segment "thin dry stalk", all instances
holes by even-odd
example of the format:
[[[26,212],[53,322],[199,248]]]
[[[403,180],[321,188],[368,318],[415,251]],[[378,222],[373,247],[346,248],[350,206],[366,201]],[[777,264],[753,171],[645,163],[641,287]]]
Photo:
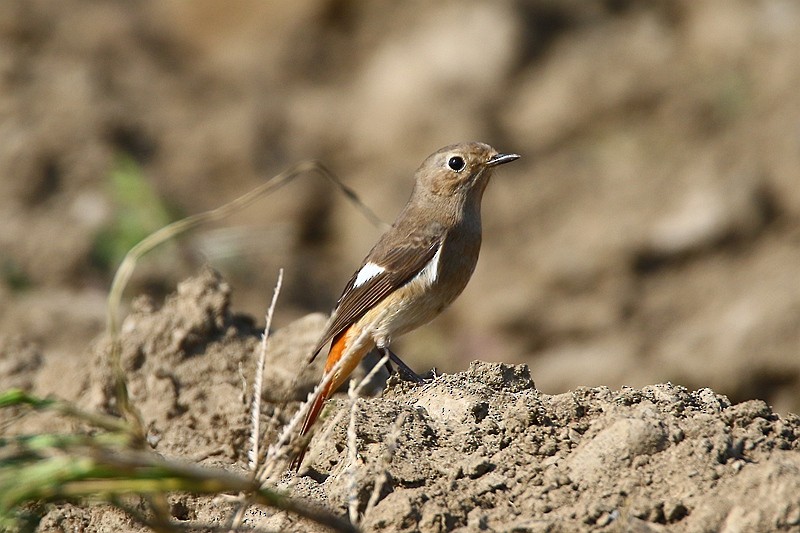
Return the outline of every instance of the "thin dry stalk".
[[[258,464],[260,432],[261,394],[269,334],[274,311],[281,288],[283,279],[283,268],[279,269],[278,277],[271,302],[266,317],[266,323],[260,347],[259,360],[256,370],[256,374],[253,389],[253,395],[251,405],[251,417],[252,429],[250,438],[251,448],[249,455],[249,468],[255,474],[258,468]]]
[[[357,450],[356,421],[356,415],[358,399],[355,395],[355,382],[351,379],[348,395],[350,403],[350,417],[347,432],[348,454],[348,465],[345,474],[347,478],[348,496],[348,513],[351,524],[358,524],[358,502],[356,468]]]
[[[386,364],[389,360],[388,356],[384,355],[373,367],[370,371],[359,383],[355,390],[355,397],[360,396],[363,390],[372,380],[376,375]]]
[[[218,208],[177,221],[151,234],[130,249],[115,273],[107,301],[107,331],[111,340],[109,359],[115,385],[117,405],[125,420],[81,412],[66,403],[28,398],[20,390],[3,395],[1,402],[28,403],[38,409],[54,409],[70,416],[77,416],[115,433],[112,437],[125,439],[125,450],[105,451],[100,445],[91,461],[103,463],[100,476],[77,477],[68,484],[60,483],[55,493],[37,494],[38,487],[28,488],[33,492],[20,495],[21,502],[48,497],[78,498],[99,493],[113,499],[117,493],[139,492],[152,500],[151,510],[157,515],[153,526],[168,525],[168,513],[158,516],[167,492],[182,491],[205,493],[236,491],[247,493],[256,502],[298,514],[316,522],[345,531],[353,531],[354,527],[329,512],[269,491],[255,482],[258,458],[260,390],[263,378],[264,358],[267,336],[262,339],[262,353],[257,373],[252,413],[254,423],[249,462],[254,475],[246,480],[234,477],[223,471],[200,471],[167,462],[153,463],[153,455],[146,451],[145,429],[140,413],[130,401],[124,372],[121,365],[120,312],[122,297],[139,259],[154,248],[179,235],[207,223],[221,220],[281,187],[301,174],[315,172],[333,183],[374,225],[386,225],[361,202],[354,193],[318,161],[302,162],[271,178],[262,185]],[[281,272],[267,319],[267,333],[282,279]],[[66,457],[68,467],[83,464],[72,457]],[[153,474],[141,475],[142,468],[152,468]]]
[[[382,458],[382,473],[376,478],[373,490],[363,515],[367,516],[377,503],[384,485],[388,480],[388,470],[398,446],[399,439],[402,432],[402,427],[408,415],[407,411],[401,411],[395,420],[387,437],[387,447]]]
[[[355,527],[345,519],[319,506],[291,498],[283,492],[261,487],[251,478],[218,468],[205,468],[178,461],[163,459],[153,452],[130,449],[125,441],[114,445],[107,440],[114,435],[106,435],[106,439],[99,440],[100,436],[73,436],[41,435],[36,437],[20,437],[10,451],[14,454],[6,457],[5,473],[0,488],[0,514],[35,501],[81,500],[92,497],[107,501],[111,498],[132,494],[136,494],[159,505],[159,499],[166,503],[166,494],[174,492],[188,492],[196,494],[216,494],[228,492],[243,492],[249,494],[255,503],[290,512],[319,524],[341,531],[356,531]],[[156,520],[166,525],[171,523],[167,507],[161,514],[158,508],[149,507]]]
[[[357,447],[356,417],[358,398],[364,387],[370,383],[377,373],[387,363],[389,359],[388,355],[384,355],[365,377],[359,382],[358,386],[354,386],[354,381],[351,382],[348,394],[350,405],[349,411],[350,417],[347,433],[348,453],[348,466],[346,470],[348,493],[348,512],[351,523],[357,525],[359,520],[358,511],[358,502],[357,479],[356,473]]]
[[[353,347],[364,341],[369,334],[369,330],[365,330],[355,341],[351,347],[325,376],[298,411],[284,428],[276,443],[272,444],[268,449],[264,463],[254,471],[254,476],[258,481],[261,487],[265,487],[269,482],[273,482],[288,467],[288,460],[291,456],[290,452],[296,444],[297,436],[297,427],[307,412],[314,399],[333,378],[340,369],[355,353]],[[351,398],[355,398],[374,377],[383,365],[389,360],[385,355],[354,389],[351,381],[350,390],[352,394]],[[229,530],[233,531],[242,523],[248,502],[243,502],[233,516]],[[335,425],[345,411],[338,413],[333,425]],[[355,450],[355,443],[350,448]],[[272,308],[276,298],[273,298]]]
[[[122,296],[140,258],[151,250],[175,237],[204,224],[221,220],[251,204],[258,199],[282,187],[298,176],[307,173],[317,173],[335,185],[370,221],[379,226],[386,226],[357,196],[354,191],[343,183],[319,161],[304,161],[274,176],[258,187],[218,208],[194,215],[172,223],[151,234],[129,250],[114,275],[107,302],[107,331],[111,339],[110,364],[114,376],[117,400],[120,411],[131,426],[136,438],[144,448],[145,442],[145,428],[138,410],[130,403],[125,376],[120,362],[121,346],[119,335],[119,318]]]
[[[257,477],[263,484],[280,476],[285,471],[292,456],[291,451],[298,449],[299,432],[298,428],[308,412],[314,400],[328,385],[334,377],[356,353],[355,347],[366,341],[367,337],[373,333],[366,327],[345,352],[340,359],[329,372],[325,373],[321,381],[308,396],[306,401],[284,427],[277,441],[269,447],[265,461],[258,473]],[[373,377],[375,373],[371,372],[362,382]],[[379,315],[378,322],[384,315]],[[362,387],[358,386],[359,393]]]
[[[259,359],[256,369],[256,374],[253,386],[253,396],[251,402],[251,429],[250,440],[251,448],[248,454],[248,465],[254,480],[259,466],[259,444],[261,436],[260,425],[261,403],[261,394],[268,342],[272,319],[282,285],[284,271],[281,267],[271,301],[266,316],[264,333],[263,331],[259,352]],[[232,532],[240,527],[250,499],[247,494],[240,494],[242,501],[235,511],[231,521],[230,531]]]

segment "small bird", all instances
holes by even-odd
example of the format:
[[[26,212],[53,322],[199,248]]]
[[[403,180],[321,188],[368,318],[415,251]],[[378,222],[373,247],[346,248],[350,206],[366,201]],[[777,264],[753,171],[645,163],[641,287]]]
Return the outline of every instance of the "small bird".
[[[476,266],[481,244],[481,201],[494,167],[516,160],[520,155],[499,153],[489,145],[477,141],[447,146],[430,155],[416,171],[414,187],[410,198],[390,229],[380,238],[346,286],[336,305],[325,331],[311,356],[311,361],[331,341],[322,382],[342,357],[347,356],[327,384],[318,390],[301,430],[301,435],[306,435],[318,417],[326,400],[348,377],[368,352],[376,348],[408,372],[414,373],[388,349],[394,339],[427,323],[441,313],[463,291]],[[298,469],[305,453],[305,449],[296,456],[292,466]]]

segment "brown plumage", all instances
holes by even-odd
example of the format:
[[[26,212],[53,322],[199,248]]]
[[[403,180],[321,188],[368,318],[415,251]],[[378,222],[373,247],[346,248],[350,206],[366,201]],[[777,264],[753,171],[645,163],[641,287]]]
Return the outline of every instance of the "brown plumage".
[[[330,373],[342,357],[348,356],[326,387],[318,391],[301,431],[301,435],[306,435],[319,415],[326,399],[343,383],[365,355],[374,348],[387,351],[392,340],[432,320],[463,291],[476,266],[481,243],[481,200],[494,166],[517,160],[517,154],[501,154],[485,143],[469,142],[444,147],[427,158],[416,172],[414,189],[409,200],[390,229],[381,237],[348,283],[311,358],[331,341],[324,376]],[[293,461],[296,469],[302,460],[304,451]]]

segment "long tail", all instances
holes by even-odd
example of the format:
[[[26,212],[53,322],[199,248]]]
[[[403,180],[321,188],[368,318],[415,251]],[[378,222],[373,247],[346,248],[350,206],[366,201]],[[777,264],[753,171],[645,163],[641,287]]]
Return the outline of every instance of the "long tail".
[[[318,418],[326,401],[331,395],[349,376],[370,348],[366,346],[358,350],[361,353],[354,353],[348,356],[348,359],[337,373],[316,395],[299,434],[303,436],[307,435]],[[329,374],[337,363],[343,356],[347,347],[347,335],[349,327],[333,338],[326,362],[323,378]],[[307,450],[307,445],[298,454],[292,462],[291,467],[297,472]]]
[[[301,430],[301,436],[306,436],[319,416],[325,401],[330,397],[332,391],[336,389],[341,383],[333,384],[337,381],[335,377],[328,382],[326,387],[319,391],[306,417]],[[346,343],[346,334],[348,330],[345,330],[334,337],[327,359],[323,376],[327,375],[341,358],[344,352]]]

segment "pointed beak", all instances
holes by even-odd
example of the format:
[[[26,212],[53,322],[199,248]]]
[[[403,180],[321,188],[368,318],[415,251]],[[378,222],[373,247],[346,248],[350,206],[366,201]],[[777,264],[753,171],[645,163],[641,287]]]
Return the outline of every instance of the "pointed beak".
[[[516,154],[496,154],[489,159],[486,163],[486,166],[492,167],[511,162],[516,160],[520,158],[520,155]]]

